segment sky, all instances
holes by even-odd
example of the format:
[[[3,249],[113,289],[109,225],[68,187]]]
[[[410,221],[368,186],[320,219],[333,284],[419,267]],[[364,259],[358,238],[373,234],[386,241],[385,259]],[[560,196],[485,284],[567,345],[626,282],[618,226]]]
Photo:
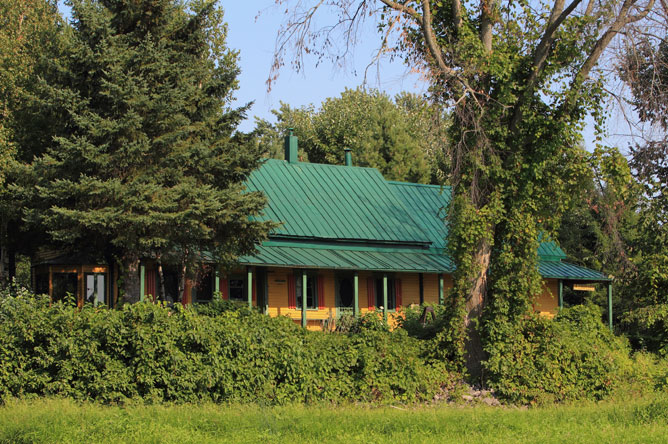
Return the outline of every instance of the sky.
[[[255,101],[248,118],[240,127],[241,132],[254,129],[254,115],[275,122],[270,110],[279,108],[281,101],[295,107],[311,104],[318,105],[326,98],[338,96],[347,88],[356,88],[363,83],[365,69],[377,48],[381,38],[370,25],[365,31],[353,57],[344,69],[326,61],[317,66],[315,57],[307,58],[304,73],[296,73],[288,65],[282,69],[277,80],[268,94],[266,82],[269,76],[277,33],[285,18],[283,10],[274,6],[275,0],[222,1],[228,28],[228,47],[240,50],[240,88],[236,94],[238,104]],[[369,70],[367,85],[384,91],[392,96],[402,91],[422,93],[427,86],[415,75],[407,72],[407,67],[400,61],[384,61],[377,70],[373,68]]]

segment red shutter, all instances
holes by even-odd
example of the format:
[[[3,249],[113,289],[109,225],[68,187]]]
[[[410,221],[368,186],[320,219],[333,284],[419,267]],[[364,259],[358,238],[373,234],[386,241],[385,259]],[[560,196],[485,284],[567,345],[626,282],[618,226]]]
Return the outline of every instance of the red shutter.
[[[368,305],[368,309],[372,311],[375,307],[375,298],[376,300],[375,291],[375,279],[371,277],[367,279],[367,287]]]
[[[145,283],[145,295],[150,296],[153,301],[157,300],[156,283],[156,273],[155,268],[151,268],[146,270]]]
[[[325,302],[324,281],[324,276],[319,275],[318,277],[317,275],[317,296],[318,308],[320,309],[325,308]]]
[[[395,288],[396,304],[395,304],[397,309],[403,305],[402,302],[402,291],[401,280],[399,279],[395,279]]]
[[[257,305],[256,303],[257,297],[256,293],[257,287],[257,280],[255,276],[253,276],[252,283],[252,303],[253,305]]]
[[[289,274],[287,278],[288,296],[288,305],[290,309],[296,309],[296,297],[295,278],[294,274]]]
[[[228,300],[229,298],[229,294],[228,279],[226,278],[221,278],[219,282],[220,288],[219,288],[223,300]]]

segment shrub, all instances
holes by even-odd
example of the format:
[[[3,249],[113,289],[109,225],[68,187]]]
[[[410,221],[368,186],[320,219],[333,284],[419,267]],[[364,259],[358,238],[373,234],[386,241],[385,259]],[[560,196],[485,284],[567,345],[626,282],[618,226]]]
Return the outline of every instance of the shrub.
[[[375,320],[361,320],[359,332],[354,334],[309,332],[285,317],[270,318],[242,305],[219,301],[206,306],[170,308],[148,302],[124,305],[122,309],[112,310],[87,305],[80,309],[61,303],[50,304],[48,298],[21,293],[17,296],[0,298],[0,397],[62,396],[76,399],[116,403],[134,399],[149,402],[255,402],[273,404],[296,402],[344,402],[362,400],[378,402],[417,402],[431,399],[455,378],[440,365],[425,362],[419,342],[402,331],[390,332]]]
[[[488,360],[484,363],[488,384],[502,397],[511,402],[528,404],[541,404],[582,399],[601,399],[609,394],[623,382],[621,367],[629,364],[629,349],[624,340],[613,335],[601,321],[599,308],[590,306],[579,306],[563,310],[554,320],[538,316],[530,316],[514,328],[508,328],[505,340],[492,344],[487,344]]]

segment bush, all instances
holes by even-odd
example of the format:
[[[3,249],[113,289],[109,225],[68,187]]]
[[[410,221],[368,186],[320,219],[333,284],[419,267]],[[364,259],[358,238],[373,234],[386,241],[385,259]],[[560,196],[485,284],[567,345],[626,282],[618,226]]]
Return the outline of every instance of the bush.
[[[417,402],[433,399],[436,393],[456,379],[440,365],[425,363],[419,342],[402,331],[391,332],[371,322],[360,321],[362,326],[355,335],[306,331],[287,318],[271,318],[241,305],[220,301],[204,306],[170,308],[147,302],[123,305],[122,309],[112,310],[87,305],[80,309],[61,303],[50,304],[48,298],[23,294],[0,298],[0,397],[31,397],[47,395],[114,403],[136,400],[148,402],[253,402],[273,404],[322,401],[330,402],[367,401],[382,402]]]
[[[624,368],[630,365],[629,348],[624,340],[613,335],[601,321],[599,308],[591,306],[577,306],[563,311],[553,320],[538,316],[527,317],[518,327],[508,329],[505,340],[487,345],[488,359],[484,364],[488,383],[503,398],[513,403],[540,404],[586,399],[602,399],[624,383]]]

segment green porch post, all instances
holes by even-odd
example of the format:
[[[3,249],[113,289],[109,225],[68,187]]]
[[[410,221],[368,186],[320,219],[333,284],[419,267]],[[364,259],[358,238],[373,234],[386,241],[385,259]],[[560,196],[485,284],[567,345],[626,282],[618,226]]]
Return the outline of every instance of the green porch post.
[[[140,301],[143,301],[145,297],[145,265],[141,263],[140,268]]]
[[[607,293],[607,302],[608,322],[611,333],[613,331],[612,316],[612,282],[608,282]]]
[[[302,327],[307,327],[307,275],[305,271],[306,270],[302,270],[302,277],[301,275],[302,283],[302,302],[301,321]]]
[[[564,307],[563,296],[563,280],[560,279],[559,281],[558,294],[558,298],[559,308],[561,311]]]
[[[216,293],[220,292],[220,274],[218,269],[216,268],[214,275],[214,290]]]
[[[424,305],[424,280],[423,273],[419,273],[419,299],[420,305]]]
[[[357,317],[359,316],[359,277],[358,272],[354,272],[354,316]]]
[[[439,274],[438,276],[439,280],[439,290],[438,297],[439,305],[443,305],[444,303],[444,283],[443,274]]]
[[[252,309],[252,297],[253,293],[252,289],[253,281],[253,274],[252,267],[248,266],[247,269],[247,297],[248,307]]]
[[[384,320],[387,320],[388,295],[387,274],[385,272],[383,275],[383,314]]]

